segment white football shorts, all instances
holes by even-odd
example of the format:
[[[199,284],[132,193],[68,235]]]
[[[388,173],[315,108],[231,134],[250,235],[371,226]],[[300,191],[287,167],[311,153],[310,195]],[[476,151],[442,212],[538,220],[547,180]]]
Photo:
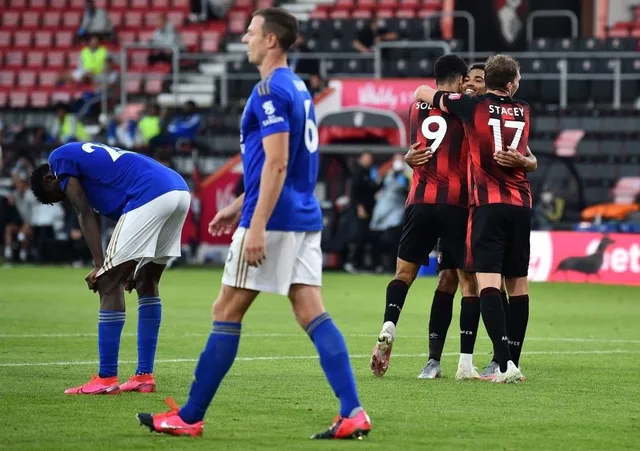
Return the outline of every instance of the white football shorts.
[[[135,272],[148,263],[166,264],[171,257],[179,257],[181,253],[181,234],[190,206],[191,197],[188,191],[175,190],[164,194],[141,206],[122,215],[115,227],[105,255],[104,264],[98,273],[98,276],[123,263],[134,260],[138,262]]]
[[[222,278],[222,283],[231,287],[288,295],[290,286],[296,284],[315,286],[321,286],[322,280],[322,265],[321,232],[300,232],[266,231],[266,259],[259,267],[250,267],[244,259],[244,239],[248,229],[238,228],[233,235]]]

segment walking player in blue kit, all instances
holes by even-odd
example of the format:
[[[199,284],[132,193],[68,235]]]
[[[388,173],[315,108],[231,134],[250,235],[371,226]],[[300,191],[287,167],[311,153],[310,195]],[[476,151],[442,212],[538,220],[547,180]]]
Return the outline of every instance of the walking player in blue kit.
[[[257,65],[262,79],[253,89],[242,117],[240,142],[244,171],[245,194],[217,214],[208,227],[212,234],[229,233],[239,222],[239,228],[234,233],[224,271],[221,290],[213,306],[213,328],[196,367],[188,400],[181,409],[171,400],[167,400],[172,410],[161,414],[138,413],[138,420],[153,431],[169,434],[198,436],[202,434],[204,416],[220,384],[236,358],[243,317],[260,292],[264,291],[289,296],[297,322],[304,328],[316,347],[322,368],[334,392],[340,401],[340,412],[329,429],[311,437],[319,439],[361,438],[369,433],[371,426],[369,418],[361,406],[344,338],[324,308],[321,295],[322,262],[321,241],[322,217],[318,201],[314,196],[319,163],[318,148],[318,132],[312,98],[303,81],[287,67],[287,52],[298,36],[298,23],[292,15],[280,8],[267,8],[254,13],[243,42],[248,44],[248,61]]]
[[[146,156],[96,143],[73,142],[54,149],[49,158],[49,162],[38,167],[32,174],[31,185],[33,193],[41,203],[50,204],[68,199],[76,211],[80,227],[93,257],[95,267],[86,278],[89,288],[100,293],[100,306],[98,328],[99,371],[90,381],[80,386],[66,390],[65,394],[118,394],[122,391],[153,392],[156,388],[153,370],[161,317],[161,302],[158,290],[158,284],[167,261],[181,254],[181,232],[190,204],[190,195],[186,183],[179,174]],[[135,375],[120,386],[118,379],[118,358],[121,335],[125,320],[124,286],[130,291],[135,288],[138,295],[138,367]],[[100,230],[94,211],[118,222],[104,256],[102,251]]]

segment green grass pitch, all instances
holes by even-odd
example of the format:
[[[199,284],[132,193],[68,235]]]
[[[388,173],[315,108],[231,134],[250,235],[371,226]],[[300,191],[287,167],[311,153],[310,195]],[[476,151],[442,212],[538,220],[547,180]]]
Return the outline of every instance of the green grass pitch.
[[[238,360],[221,387],[207,416],[204,435],[201,439],[159,436],[137,426],[136,411],[166,411],[163,399],[172,395],[179,404],[186,399],[195,363],[211,328],[211,304],[219,291],[220,270],[189,269],[166,272],[161,288],[164,308],[155,375],[159,384],[157,393],[110,396],[65,396],[63,390],[86,381],[96,369],[96,344],[97,296],[88,291],[83,280],[87,270],[29,267],[0,269],[0,449],[121,450],[163,449],[198,450],[323,450],[327,449],[398,450],[588,450],[640,449],[640,297],[638,288],[590,285],[538,284],[531,285],[531,318],[521,366],[528,379],[523,385],[498,386],[484,382],[458,382],[453,379],[457,363],[459,296],[443,360],[443,379],[427,382],[416,378],[425,360],[428,314],[436,279],[418,279],[410,293],[400,321],[389,373],[382,379],[373,378],[367,364],[381,323],[387,277],[325,274],[324,303],[346,337],[363,403],[372,418],[374,430],[364,442],[311,442],[307,437],[329,426],[339,406],[322,374],[311,342],[295,323],[286,299],[270,295],[261,295],[245,319]],[[126,380],[136,368],[136,296],[128,296],[129,310],[121,348],[120,381]],[[482,325],[474,363],[480,367],[488,362],[491,347]]]

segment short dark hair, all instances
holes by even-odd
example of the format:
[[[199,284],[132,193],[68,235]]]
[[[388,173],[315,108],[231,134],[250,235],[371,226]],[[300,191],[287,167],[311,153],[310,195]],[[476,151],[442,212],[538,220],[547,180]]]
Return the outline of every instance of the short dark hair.
[[[518,62],[511,56],[503,54],[498,54],[490,57],[485,64],[485,80],[486,88],[491,90],[498,89],[505,89],[508,83],[513,82],[519,73],[520,67]]]
[[[44,178],[50,171],[50,167],[48,163],[44,163],[36,168],[31,174],[30,183],[31,189],[34,195],[39,202],[43,204],[47,204],[51,205],[51,201],[48,201],[47,196],[45,190],[44,182]]]
[[[268,7],[269,8],[260,9],[254,12],[252,17],[260,16],[264,18],[263,31],[264,34],[273,33],[276,35],[280,47],[286,52],[294,45],[299,33],[299,27],[297,19],[290,13],[282,8]]]
[[[468,72],[472,71],[473,70],[480,70],[485,71],[485,63],[478,62],[473,64],[468,68]]]
[[[442,56],[436,60],[434,68],[435,79],[437,84],[455,82],[460,76],[464,77],[467,73],[467,63],[460,56],[453,54],[448,54]]]

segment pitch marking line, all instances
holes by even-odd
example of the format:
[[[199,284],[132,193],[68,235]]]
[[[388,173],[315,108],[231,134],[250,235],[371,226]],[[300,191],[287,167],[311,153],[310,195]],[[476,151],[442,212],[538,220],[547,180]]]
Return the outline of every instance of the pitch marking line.
[[[543,341],[564,342],[587,343],[608,343],[631,344],[640,344],[640,340],[614,339],[584,338],[560,337],[556,338],[552,337],[527,337],[526,341]],[[86,333],[68,334],[62,333],[58,334],[54,333],[50,334],[0,334],[0,339],[44,338],[93,338],[97,337],[97,333]],[[306,334],[300,333],[243,333],[241,338],[307,338]],[[208,333],[190,333],[182,335],[161,335],[172,337],[209,337]],[[378,335],[370,334],[344,334],[345,337],[352,338],[370,338],[375,339]],[[398,339],[427,339],[427,334],[423,335],[400,335]],[[134,337],[138,334],[132,333],[123,333],[122,336],[129,337]],[[489,337],[478,337],[487,341]]]
[[[522,352],[526,355],[565,355],[569,356],[586,355],[628,354],[640,354],[640,351],[628,350],[586,350],[584,351],[538,351]],[[0,363],[0,367],[29,367],[52,366],[67,366],[94,365],[100,363],[97,361],[68,361],[64,362],[30,362]],[[274,356],[252,357],[238,357],[235,361],[274,361],[297,360],[309,360],[318,359],[318,355],[308,355],[304,356]],[[158,359],[155,363],[194,363],[198,361],[197,359]],[[393,354],[393,358],[410,358],[425,357],[429,355],[423,352],[419,354]],[[371,355],[359,354],[361,355],[351,355],[350,359],[369,359]],[[128,361],[120,361],[119,364],[135,364],[138,362],[130,360]],[[444,353],[443,356],[458,356],[458,353]]]

